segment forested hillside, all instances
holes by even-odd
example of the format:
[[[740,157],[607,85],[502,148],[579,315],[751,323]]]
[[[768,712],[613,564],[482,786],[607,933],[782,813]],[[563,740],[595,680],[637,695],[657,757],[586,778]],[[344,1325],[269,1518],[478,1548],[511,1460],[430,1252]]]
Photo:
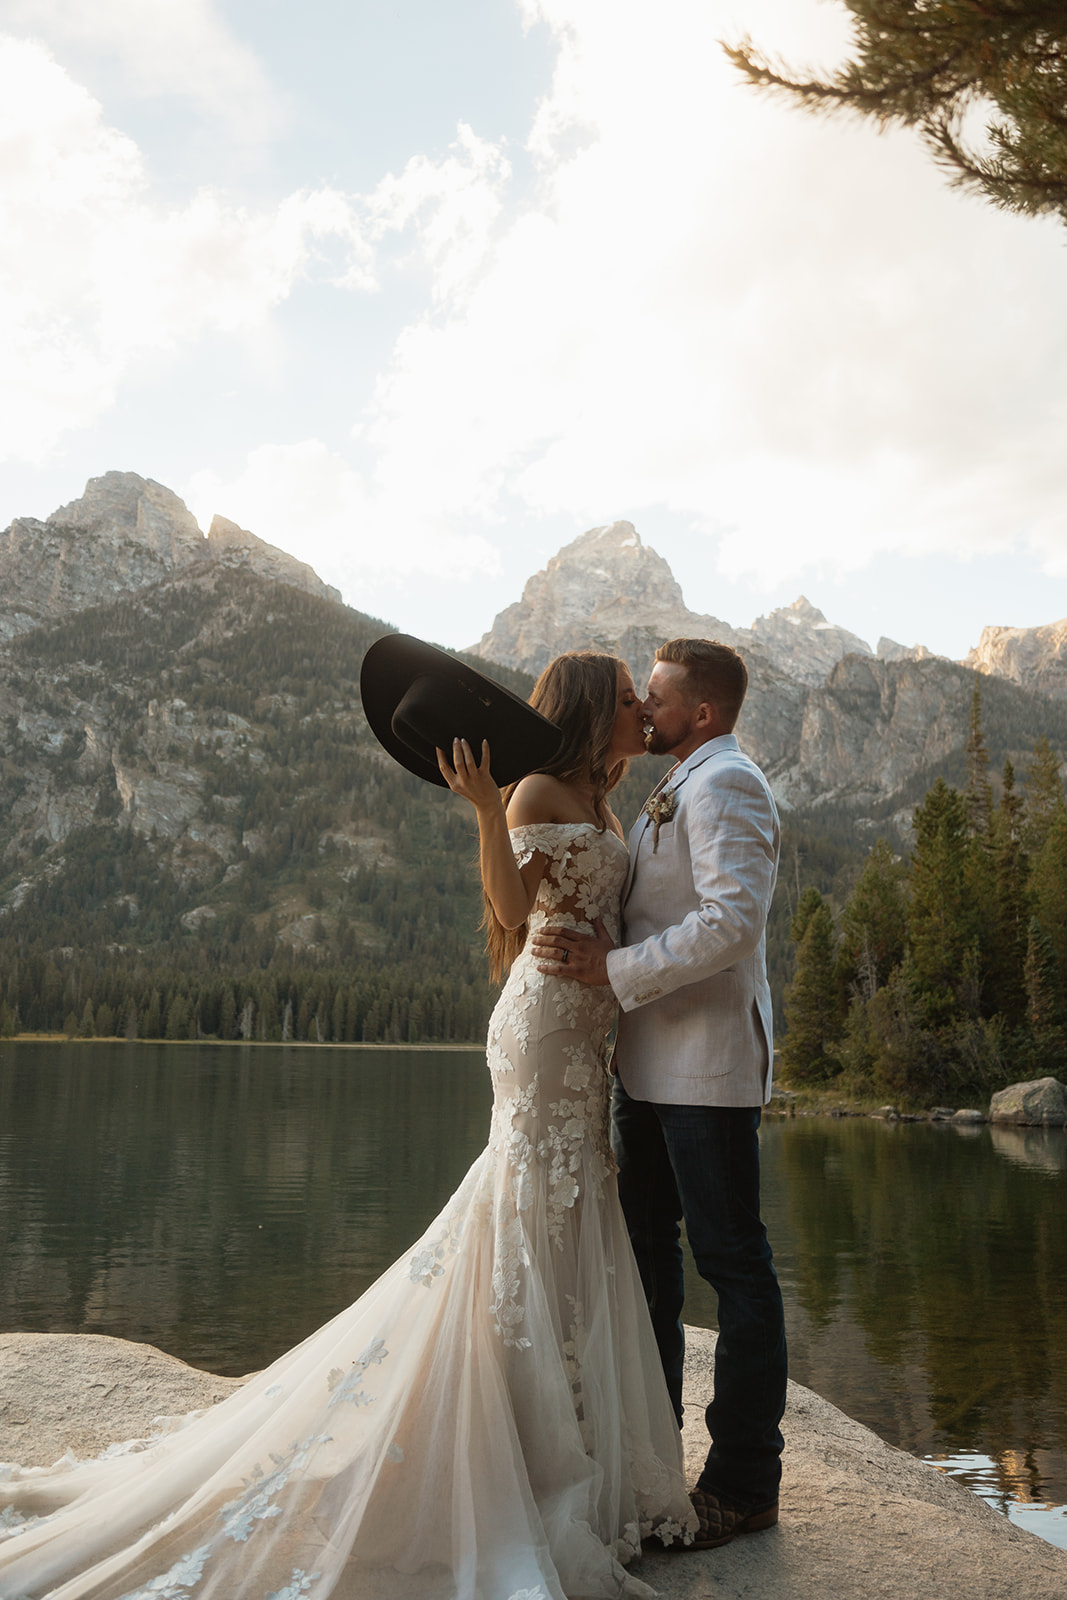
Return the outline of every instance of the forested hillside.
[[[133,595],[25,634],[0,650],[0,1032],[43,1031],[146,1037],[349,1041],[480,1040],[492,1001],[482,950],[472,815],[462,802],[406,774],[378,747],[362,715],[357,682],[363,652],[387,627],[375,619],[224,561],[201,562]],[[795,960],[789,928],[808,887],[843,907],[874,839],[884,836],[898,855],[911,850],[909,808],[939,774],[959,780],[954,754],[858,816],[840,804],[784,812],[781,877],[767,941],[777,1015]],[[1067,707],[985,680],[988,738],[998,758],[1041,731],[1067,745]],[[667,761],[637,761],[614,803],[627,828]],[[478,664],[525,696],[530,678],[483,661]]]
[[[873,1095],[907,1105],[980,1105],[1009,1082],[1061,1074],[1067,1043],[1067,803],[1058,753],[1040,739],[1018,784],[1013,763],[1006,762],[995,790],[983,728],[981,695],[974,690],[966,785],[955,789],[939,776],[914,814],[914,846],[903,858],[877,840],[849,894],[823,895],[811,884],[800,894],[790,930],[797,968],[784,998],[788,1029],[783,1054],[790,1084],[840,1085],[850,1094]]]
[[[363,614],[259,577],[244,567],[211,563],[17,640],[0,655],[0,1029],[146,1037],[334,1041],[479,1040],[493,1002],[482,947],[473,817],[465,803],[408,775],[379,748],[362,715],[357,681],[363,653],[387,626]],[[649,761],[619,797],[629,821],[663,765]],[[530,678],[481,661],[479,665],[525,697]]]
[[[475,931],[480,915],[470,822],[460,803],[407,775],[380,750],[361,714],[357,680],[363,651],[386,627],[372,618],[236,569],[215,565],[24,637],[0,658],[0,860],[0,1023],[25,1028],[194,1036],[471,1039],[481,1031],[489,995]]]

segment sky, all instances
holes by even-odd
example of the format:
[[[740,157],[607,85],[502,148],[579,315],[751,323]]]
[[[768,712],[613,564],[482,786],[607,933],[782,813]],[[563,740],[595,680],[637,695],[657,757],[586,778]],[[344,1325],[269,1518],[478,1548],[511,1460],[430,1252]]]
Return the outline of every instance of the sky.
[[[719,47],[746,34],[794,67],[833,67],[848,47],[847,13],[834,0],[263,0],[0,0],[0,528],[16,516],[44,517],[108,469],[138,472],[178,492],[205,528],[217,512],[308,562],[355,607],[450,647],[469,646],[559,548],[590,527],[625,518],[671,564],[689,606],[740,626],[801,594],[874,646],[881,635],[960,659],[987,625],[1034,626],[1067,616],[1067,232],[1061,222],[1010,217],[950,187],[912,134],[809,116],[742,83]]]

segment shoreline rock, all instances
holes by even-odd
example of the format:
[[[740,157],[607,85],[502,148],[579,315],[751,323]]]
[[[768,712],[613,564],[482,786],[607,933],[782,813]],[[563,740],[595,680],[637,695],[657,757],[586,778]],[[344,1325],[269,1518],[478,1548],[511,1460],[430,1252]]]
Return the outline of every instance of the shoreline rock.
[[[1042,1078],[1013,1084],[992,1096],[989,1115],[991,1122],[1030,1126],[1063,1127],[1067,1124],[1067,1086],[1051,1075]]]
[[[887,1444],[811,1390],[791,1382],[783,1428],[786,1438],[780,1524],[772,1529],[705,1553],[649,1552],[638,1565],[639,1575],[668,1600],[870,1600],[870,1596],[893,1600],[1002,1600],[1007,1594],[1025,1594],[1028,1600],[1060,1600],[1067,1591],[1067,1554],[1019,1528],[937,1469]],[[0,1334],[0,1460],[44,1465],[71,1449],[82,1456],[97,1453],[113,1443],[150,1434],[154,1420],[218,1403],[245,1381],[201,1372],[148,1345],[95,1335]],[[687,1418],[684,1435],[689,1480],[694,1482],[704,1457],[703,1404],[710,1392],[715,1333],[689,1328],[685,1384]]]

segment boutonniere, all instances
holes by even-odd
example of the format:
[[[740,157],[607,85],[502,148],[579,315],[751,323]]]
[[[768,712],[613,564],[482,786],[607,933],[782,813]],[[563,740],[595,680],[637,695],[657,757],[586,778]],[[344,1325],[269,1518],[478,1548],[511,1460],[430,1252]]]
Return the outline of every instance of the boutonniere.
[[[653,842],[653,854],[657,851],[661,826],[673,818],[677,810],[678,798],[675,790],[668,785],[649,798],[642,809],[651,819],[654,827]]]

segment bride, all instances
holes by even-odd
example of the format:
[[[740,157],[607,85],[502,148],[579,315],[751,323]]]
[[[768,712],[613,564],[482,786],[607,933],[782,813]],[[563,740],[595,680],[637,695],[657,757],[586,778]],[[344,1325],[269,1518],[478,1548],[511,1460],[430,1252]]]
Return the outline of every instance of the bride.
[[[540,974],[524,944],[525,931],[550,921],[589,931],[599,918],[617,938],[619,905],[629,857],[607,797],[631,756],[644,751],[643,712],[627,667],[610,656],[572,653],[549,664],[530,701],[562,730],[562,744],[548,766],[501,794],[490,775],[488,745],[476,753],[462,740],[436,755],[443,780],[476,808],[491,954],[497,971],[512,965],[489,1027],[487,1052],[495,1099],[488,1146],[424,1236],[354,1304],[223,1402],[84,1464],[68,1456],[48,1469],[0,1467],[0,1596],[7,1600],[416,1600],[606,1600],[654,1593],[623,1570],[648,1535],[687,1542],[696,1521],[684,1487],[680,1441],[617,1195],[609,1143],[606,1038],[615,1013],[611,993]]]

